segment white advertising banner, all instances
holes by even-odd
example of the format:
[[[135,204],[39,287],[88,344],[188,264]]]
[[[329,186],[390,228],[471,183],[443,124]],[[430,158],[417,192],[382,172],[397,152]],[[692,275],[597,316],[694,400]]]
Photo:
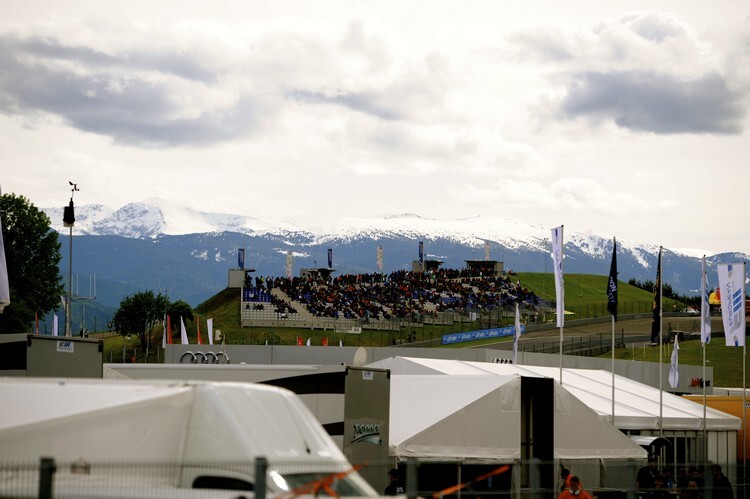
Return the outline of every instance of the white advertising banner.
[[[557,326],[562,328],[564,324],[564,287],[563,264],[563,226],[551,229],[552,251],[552,255],[554,266],[554,270],[556,297],[556,304]]]
[[[717,267],[721,302],[721,309],[726,341],[726,346],[744,346],[746,330],[745,321],[745,263],[733,264],[721,264]]]

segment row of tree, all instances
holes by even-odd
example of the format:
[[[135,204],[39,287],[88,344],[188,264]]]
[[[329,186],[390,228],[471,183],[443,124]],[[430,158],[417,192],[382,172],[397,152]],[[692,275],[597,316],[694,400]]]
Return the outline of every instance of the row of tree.
[[[662,297],[673,299],[691,306],[700,306],[701,300],[701,296],[691,296],[681,295],[675,292],[669,283],[663,283],[661,291]],[[658,292],[658,291],[654,282],[650,280],[646,280],[642,282],[632,278],[627,283],[631,285],[648,291],[654,293]]]

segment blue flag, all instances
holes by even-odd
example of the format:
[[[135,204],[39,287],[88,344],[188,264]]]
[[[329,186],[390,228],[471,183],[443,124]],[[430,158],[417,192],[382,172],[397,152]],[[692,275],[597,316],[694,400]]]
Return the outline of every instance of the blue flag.
[[[607,292],[608,300],[607,309],[614,318],[615,322],[617,320],[618,300],[618,295],[616,249],[616,238],[613,242],[613,251],[611,264],[607,287]]]

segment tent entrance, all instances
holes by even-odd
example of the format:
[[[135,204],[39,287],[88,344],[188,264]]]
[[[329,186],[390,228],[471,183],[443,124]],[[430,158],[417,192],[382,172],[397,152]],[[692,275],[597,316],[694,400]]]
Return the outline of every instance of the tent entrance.
[[[521,487],[529,487],[532,481],[530,465],[533,459],[541,464],[539,482],[542,489],[554,490],[556,477],[553,466],[554,456],[554,380],[550,378],[521,377],[521,422],[520,445],[522,466]]]

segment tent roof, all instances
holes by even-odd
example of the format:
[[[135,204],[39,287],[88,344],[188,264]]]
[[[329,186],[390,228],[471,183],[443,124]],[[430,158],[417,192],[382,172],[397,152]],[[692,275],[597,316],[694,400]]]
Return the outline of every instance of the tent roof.
[[[6,409],[0,421],[0,458],[19,460],[27,459],[36,460],[41,455],[49,455],[61,460],[112,461],[112,449],[117,449],[116,458],[121,461],[161,460],[167,462],[231,460],[246,460],[258,455],[265,455],[270,461],[288,459],[333,459],[345,461],[345,457],[303,403],[291,391],[264,385],[240,383],[132,381],[116,380],[67,380],[23,378],[0,378],[0,393]]]
[[[389,436],[389,454],[398,458],[417,457],[421,459],[458,460],[465,462],[495,462],[520,458],[521,425],[520,396],[521,376],[517,374],[499,375],[489,373],[448,376],[429,374],[391,374],[391,386]],[[555,386],[555,455],[559,458],[645,458],[645,451],[608,423],[602,424],[595,413],[561,387]]]
[[[560,370],[554,367],[488,363],[456,360],[398,357],[393,357],[373,363],[368,366],[387,368],[394,374],[461,374],[483,372],[502,376],[513,375],[550,377],[559,382]],[[660,398],[659,389],[616,375],[615,380],[615,424],[619,429],[650,430],[659,428]],[[612,403],[612,375],[610,371],[564,368],[563,373],[563,387],[575,397],[597,413],[603,421],[611,417]],[[667,392],[661,392],[661,408],[664,430],[702,430],[703,406]],[[741,419],[711,408],[706,408],[706,430],[731,431],[741,429]]]
[[[440,376],[419,374],[391,376],[391,392],[389,433],[390,455],[401,458],[418,457],[423,459],[458,460],[469,462],[494,462],[498,460],[518,458],[520,454],[519,438],[520,430],[519,406],[520,380],[518,376],[490,376],[486,375]]]

